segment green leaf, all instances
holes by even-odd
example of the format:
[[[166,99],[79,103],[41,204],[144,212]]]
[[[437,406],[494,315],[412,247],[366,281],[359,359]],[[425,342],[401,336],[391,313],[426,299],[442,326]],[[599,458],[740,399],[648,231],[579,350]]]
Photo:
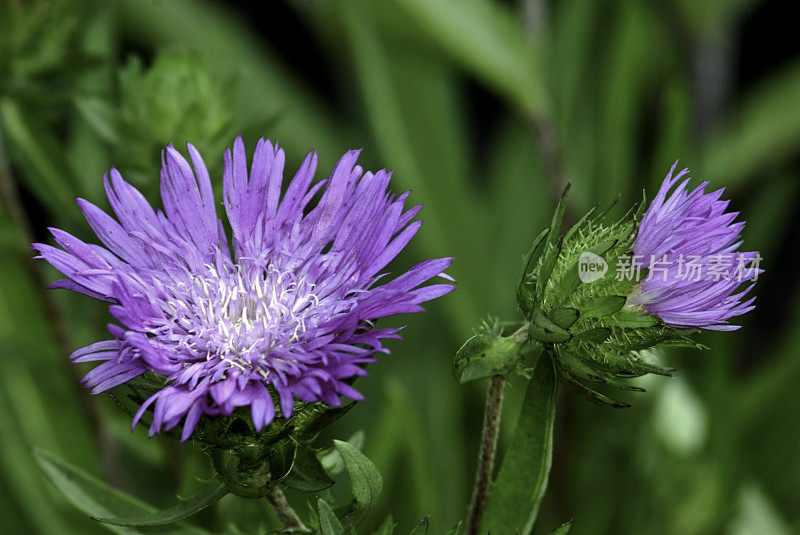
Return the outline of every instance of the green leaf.
[[[325,450],[321,453],[320,460],[324,470],[330,475],[335,475],[341,473],[345,469],[342,457],[334,446]],[[362,450],[364,446],[365,436],[363,430],[358,430],[346,441],[357,449]]]
[[[342,524],[334,512],[326,501],[321,498],[318,501],[318,510],[319,514],[321,531],[323,535],[341,535],[345,532]]]
[[[550,535],[566,535],[570,530],[572,525],[571,521],[563,524],[551,532],[550,531]]]
[[[358,506],[356,515],[360,517],[377,504],[383,485],[382,477],[373,463],[355,447],[346,441],[334,440],[334,445],[341,456],[350,479],[353,495]]]
[[[334,481],[326,472],[316,453],[307,444],[300,444],[297,449],[291,471],[287,477],[283,479],[282,483],[288,487],[298,490],[308,492],[316,492],[321,491],[333,485]]]
[[[119,143],[118,122],[117,114],[109,102],[96,97],[76,97],[74,100],[74,105],[91,128],[103,141],[111,145]]]
[[[132,516],[106,517],[93,516],[94,519],[104,523],[122,526],[138,526],[147,527],[171,524],[192,516],[201,510],[214,504],[228,493],[226,486],[215,478],[208,482],[193,496],[187,500],[181,500],[178,504],[151,514]]]
[[[724,128],[711,138],[706,148],[704,161],[699,171],[714,181],[731,186],[743,184],[753,175],[765,168],[771,169],[795,155],[800,141],[800,107],[796,106],[797,95],[800,90],[800,62],[795,62],[777,74],[766,79],[755,88],[727,120]]]
[[[429,518],[425,516],[422,520],[410,533],[409,535],[424,535],[428,533],[429,525]]]
[[[3,98],[0,102],[0,125],[4,130],[9,143],[9,154],[18,165],[24,178],[24,183],[36,196],[38,200],[55,214],[64,215],[65,208],[73,205],[75,195],[70,186],[70,177],[66,175],[67,165],[59,160],[60,146],[49,130],[35,117],[11,99]]]
[[[373,532],[373,535],[393,535],[394,531],[396,525],[391,514],[388,514],[384,521],[381,525],[377,530]]]
[[[129,495],[116,490],[79,469],[65,462],[58,459],[46,451],[35,449],[34,454],[41,469],[50,481],[75,507],[93,517],[116,515],[120,516],[151,515],[157,512],[156,508]],[[176,526],[165,532],[172,534],[201,535],[209,533],[204,530],[191,526]],[[110,530],[123,534],[140,533],[136,530],[109,525]]]
[[[553,427],[555,414],[555,397],[557,386],[552,360],[548,358],[540,358],[528,385],[516,429],[496,479],[492,485],[483,519],[480,525],[479,533],[518,533],[525,535],[530,533],[535,522],[540,504],[546,490],[552,458]]]
[[[385,160],[395,162],[393,166],[406,185],[410,186],[416,198],[428,199],[431,205],[451,206],[452,210],[430,210],[426,216],[426,231],[420,235],[418,245],[427,251],[452,250],[454,246],[468,254],[475,242],[475,237],[480,231],[476,221],[468,220],[462,225],[474,233],[453,233],[450,221],[452,211],[466,209],[471,213],[479,213],[480,203],[472,203],[472,197],[468,196],[469,188],[464,186],[444,188],[435,181],[428,180],[428,169],[422,165],[420,155],[412,142],[417,124],[409,124],[406,115],[410,112],[405,109],[398,94],[391,45],[380,31],[374,13],[377,3],[365,0],[339,0],[335,5],[343,23],[343,31],[349,42],[357,80],[360,86],[369,121],[382,156]],[[467,318],[480,316],[480,308],[474,295],[465,293],[443,302],[445,307],[450,309],[449,319],[460,323],[459,328],[468,329]]]
[[[412,18],[426,35],[470,71],[532,117],[550,114],[550,102],[544,86],[544,77],[540,72],[539,50],[526,35],[524,27],[513,14],[498,3],[485,0],[398,0],[397,4]]]

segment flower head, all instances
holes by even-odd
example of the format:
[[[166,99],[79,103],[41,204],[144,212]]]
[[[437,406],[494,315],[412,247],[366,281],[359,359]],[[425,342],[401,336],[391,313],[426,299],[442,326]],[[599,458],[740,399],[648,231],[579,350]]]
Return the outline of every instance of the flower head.
[[[687,189],[689,177],[679,183],[688,173],[688,168],[675,175],[676,162],[666,177],[659,191],[642,218],[633,247],[634,256],[642,258],[651,271],[641,282],[641,292],[630,300],[631,304],[643,305],[648,312],[661,318],[666,324],[678,327],[699,328],[715,330],[735,330],[740,326],[726,324],[728,320],[753,309],[754,297],[744,299],[752,287],[736,292],[743,283],[755,280],[762,271],[752,264],[760,259],[757,252],[738,252],[741,243],[740,234],[745,222],[734,222],[739,212],[726,212],[729,202],[720,199],[725,189],[705,193],[708,182],[704,182],[691,191]]]
[[[424,261],[391,281],[378,285],[387,264],[398,255],[420,228],[421,221],[412,222],[421,206],[403,210],[409,192],[398,196],[388,191],[390,172],[364,172],[356,162],[359,151],[348,151],[337,163],[329,179],[312,184],[317,163],[316,153],[310,153],[282,194],[284,151],[260,139],[248,171],[244,144],[239,137],[224,159],[223,202],[232,235],[230,241],[216,208],[209,174],[197,149],[188,144],[191,164],[170,145],[162,156],[161,191],[163,210],[156,211],[114,168],[105,178],[105,187],[116,220],[88,201],[77,199],[82,212],[104,246],[88,244],[59,229],[50,229],[60,249],[43,244],[33,244],[42,257],[68,277],[53,284],[111,302],[110,311],[119,324],[108,325],[112,338],[77,350],[71,357],[74,362],[102,362],[83,379],[93,393],[102,392],[150,371],[164,377],[164,386],[143,403],[132,425],[153,405],[151,435],[183,423],[182,440],[188,439],[202,415],[230,415],[236,407],[249,407],[253,426],[259,431],[274,419],[276,397],[283,417],[291,416],[296,399],[338,406],[342,395],[359,401],[363,396],[350,385],[352,378],[366,374],[364,365],[374,361],[375,353],[387,353],[380,340],[398,337],[399,328],[375,328],[376,318],[422,310],[420,304],[453,291],[452,284],[420,285],[438,275],[450,280],[443,272],[452,260],[447,258]]]
[[[706,182],[688,192],[688,178],[675,187],[688,172],[675,173],[674,165],[648,209],[644,201],[619,220],[610,220],[607,209],[594,208],[563,235],[560,234],[568,187],[555,210],[551,226],[536,237],[517,287],[517,300],[535,350],[527,358],[506,332],[479,333],[488,347],[504,349],[505,360],[494,357],[492,361],[475,363],[467,343],[455,366],[467,361],[464,370],[457,368],[461,377],[482,377],[486,369],[494,373],[500,361],[504,370],[511,369],[516,361],[523,369],[530,369],[542,351],[552,357],[561,379],[594,401],[618,407],[629,406],[595,389],[594,383],[627,390],[641,390],[623,379],[654,373],[668,376],[674,370],[657,365],[648,350],[661,346],[702,347],[691,338],[697,329],[728,330],[739,328],[726,322],[752,309],[754,298],[745,298],[752,286],[738,292],[742,283],[753,283],[761,271],[756,264],[761,260],[757,252],[739,252],[742,223],[733,222],[738,214],[725,212],[729,202],[720,200],[722,190],[705,194]],[[481,356],[487,352],[480,346]]]

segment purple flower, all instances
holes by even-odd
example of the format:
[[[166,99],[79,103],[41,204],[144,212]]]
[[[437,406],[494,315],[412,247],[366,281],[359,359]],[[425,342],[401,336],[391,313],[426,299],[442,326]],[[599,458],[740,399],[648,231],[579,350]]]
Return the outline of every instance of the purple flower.
[[[756,266],[760,258],[757,252],[737,252],[741,244],[740,234],[745,222],[734,222],[739,212],[726,212],[729,202],[720,200],[724,189],[708,193],[704,191],[709,182],[704,182],[692,191],[686,189],[689,178],[680,183],[668,197],[670,190],[689,172],[686,168],[673,177],[677,161],[666,177],[657,195],[642,218],[632,253],[650,270],[641,283],[641,293],[629,299],[629,304],[642,305],[649,313],[657,316],[670,326],[719,330],[736,330],[739,326],[726,324],[728,320],[753,309],[754,296],[745,301],[745,296],[753,288],[752,284],[742,291],[736,292],[743,282],[754,281],[762,271]]]
[[[42,244],[32,244],[41,256],[66,276],[51,287],[71,289],[111,303],[109,310],[120,325],[108,325],[112,338],[80,349],[71,356],[73,362],[103,362],[83,378],[92,393],[103,392],[148,371],[165,377],[164,387],[149,398],[134,417],[133,424],[154,404],[150,436],[183,422],[182,441],[189,438],[202,415],[230,415],[236,407],[249,406],[255,428],[259,431],[275,417],[275,395],[284,418],[291,416],[295,399],[338,406],[342,395],[358,401],[363,396],[349,384],[354,376],[363,376],[376,353],[389,353],[380,340],[399,337],[397,328],[374,328],[374,320],[395,314],[422,311],[420,304],[453,291],[452,284],[421,285],[437,275],[452,281],[444,272],[451,258],[427,260],[380,286],[383,271],[419,230],[421,221],[412,221],[422,206],[403,211],[409,192],[398,196],[387,190],[391,172],[364,172],[355,162],[360,151],[348,151],[337,163],[329,179],[312,184],[317,162],[316,153],[309,153],[281,196],[285,152],[268,141],[259,140],[249,172],[243,141],[239,137],[224,157],[223,202],[232,234],[231,244],[216,209],[210,178],[200,154],[188,144],[191,165],[170,145],[162,155],[161,188],[163,211],[154,211],[144,197],[113,168],[103,181],[116,220],[86,200],[76,200],[103,246],[88,244],[59,229],[50,229],[61,249]]]

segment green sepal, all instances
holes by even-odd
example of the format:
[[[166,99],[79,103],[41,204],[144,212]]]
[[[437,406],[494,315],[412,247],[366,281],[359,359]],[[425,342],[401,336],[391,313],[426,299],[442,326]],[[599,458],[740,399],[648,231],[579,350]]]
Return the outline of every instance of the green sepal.
[[[524,268],[520,276],[516,289],[516,299],[519,307],[524,317],[528,318],[533,308],[533,303],[536,280],[534,273],[534,267],[538,261],[545,244],[545,239],[548,235],[551,229],[544,229],[535,239],[529,251],[525,256],[524,261]]]
[[[534,303],[534,309],[544,301],[545,295],[545,291],[553,271],[561,254],[563,245],[563,236],[553,245],[548,244],[542,257],[537,276],[537,282]]]
[[[580,313],[576,308],[557,308],[552,310],[551,310],[548,316],[551,321],[563,329],[567,330],[578,320]]]
[[[590,301],[581,307],[581,316],[585,318],[599,318],[616,313],[622,309],[626,302],[626,297],[619,295],[604,295]]]
[[[576,338],[583,342],[594,344],[600,344],[610,338],[612,334],[612,329],[605,327],[595,327],[576,334]]]
[[[595,365],[605,369],[619,377],[637,377],[648,374],[654,374],[668,377],[672,377],[672,372],[677,370],[674,368],[667,368],[661,367],[646,361],[640,354],[640,352],[628,352],[619,354],[607,353],[602,355],[602,360],[598,357],[593,359]]]
[[[564,216],[566,209],[566,203],[570,188],[571,188],[571,183],[567,183],[558,201],[550,226],[550,233],[547,239],[547,248],[552,247],[556,242],[559,237]]]
[[[534,310],[531,319],[529,327],[529,334],[531,339],[546,343],[562,343],[568,341],[572,336],[569,332],[552,321],[539,310]]]
[[[552,287],[552,299],[556,302],[564,301],[581,283],[579,271],[579,264],[580,256],[577,256],[572,264],[560,279]],[[586,248],[582,253],[587,252],[595,254],[608,262],[610,260],[604,256],[619,243],[619,239],[614,238],[609,240],[604,241],[594,246]],[[609,269],[604,278],[608,278],[615,275],[613,271]]]
[[[655,316],[643,313],[629,312],[625,310],[619,310],[621,311],[605,316],[602,321],[603,325],[611,327],[617,327],[635,329],[653,327],[660,324],[661,320]]]
[[[290,441],[286,441],[273,446],[268,450],[263,449],[260,445],[255,444],[249,449],[240,450],[236,453],[230,450],[218,448],[207,448],[206,451],[210,456],[215,469],[218,475],[230,492],[239,496],[249,498],[259,498],[267,495],[270,489],[287,477],[293,467],[296,445]]]
[[[567,385],[574,390],[596,404],[608,406],[615,408],[627,408],[632,405],[629,403],[617,400],[599,392],[587,386],[580,381],[578,377],[559,367],[559,374]]]
[[[559,351],[556,366],[561,369],[567,372],[571,375],[580,379],[595,382],[604,382],[603,377],[599,374],[582,359],[574,353],[567,351]]]
[[[637,223],[641,222],[643,216],[646,211],[648,205],[647,201],[646,190],[642,189],[642,199],[635,208],[635,210],[633,214],[633,218]]]
[[[586,227],[589,222],[593,219],[596,211],[599,205],[595,204],[579,221],[572,226],[564,236],[564,240],[567,241],[571,240],[577,233]]]
[[[563,352],[559,355],[557,366],[561,367],[572,376],[582,380],[605,384],[621,390],[640,392],[645,392],[644,388],[629,383],[626,379],[631,379],[627,376],[621,376],[614,374],[609,374],[607,368],[594,359],[582,359],[573,353]]]

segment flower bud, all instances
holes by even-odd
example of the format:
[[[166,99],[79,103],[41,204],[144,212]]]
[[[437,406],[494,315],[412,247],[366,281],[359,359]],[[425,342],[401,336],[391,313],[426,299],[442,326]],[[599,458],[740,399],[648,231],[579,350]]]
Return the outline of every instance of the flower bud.
[[[120,169],[137,185],[146,186],[157,185],[153,178],[158,176],[158,156],[164,146],[171,143],[177,146],[190,139],[201,154],[221,154],[234,133],[232,129],[232,105],[230,97],[229,81],[216,78],[205,63],[191,54],[172,52],[161,52],[150,66],[145,69],[137,56],[130,59],[119,75],[120,99],[120,140],[112,146],[122,148],[114,156]]]
[[[462,384],[498,375],[503,375],[516,366],[520,358],[520,354],[524,344],[528,341],[527,325],[520,328],[520,324],[502,323],[496,320],[488,320],[478,329],[475,335],[468,339],[458,351],[453,364],[453,376]]]
[[[629,305],[629,297],[638,291],[639,276],[620,276],[616,269],[619,259],[631,251],[636,236],[637,224],[645,202],[618,221],[607,221],[608,209],[598,211],[596,206],[563,235],[559,236],[569,185],[559,202],[550,228],[539,235],[526,259],[526,266],[517,288],[518,305],[529,324],[529,336],[532,341],[541,342],[554,360],[559,374],[564,381],[594,401],[619,407],[628,406],[588,387],[585,383],[603,383],[626,390],[642,390],[621,380],[650,373],[669,375],[671,371],[648,362],[641,351],[659,344],[678,344],[695,345],[689,338],[690,331],[668,326],[656,316],[649,314],[643,307]]]

